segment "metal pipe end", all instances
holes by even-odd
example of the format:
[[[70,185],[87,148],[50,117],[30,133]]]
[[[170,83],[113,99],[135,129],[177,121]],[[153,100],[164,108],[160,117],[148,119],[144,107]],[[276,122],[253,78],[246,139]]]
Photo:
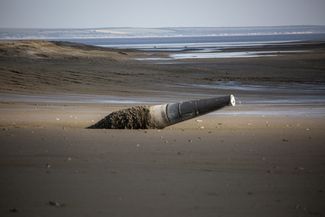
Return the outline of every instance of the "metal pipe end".
[[[164,105],[158,105],[150,106],[149,110],[150,116],[150,123],[151,127],[160,129],[165,128],[165,127],[170,125],[170,123],[169,123],[166,111],[167,104],[162,104]]]
[[[231,106],[235,106],[236,105],[236,101],[234,95],[231,94],[230,97],[230,104]]]

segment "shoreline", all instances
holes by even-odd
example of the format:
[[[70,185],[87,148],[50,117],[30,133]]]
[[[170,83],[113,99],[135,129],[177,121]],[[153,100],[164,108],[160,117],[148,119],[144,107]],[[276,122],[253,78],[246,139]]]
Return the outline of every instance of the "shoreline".
[[[21,105],[35,105],[41,109],[51,106],[58,108],[63,107],[71,110],[83,106],[89,106],[96,110],[104,108],[129,107],[142,104],[151,105],[234,94],[239,103],[238,111],[220,111],[220,116],[236,116],[257,117],[261,116],[296,117],[300,116],[323,117],[325,113],[325,76],[323,72],[325,55],[325,43],[313,42],[301,42],[277,44],[262,46],[229,48],[234,51],[281,49],[285,48],[289,51],[293,49],[307,49],[309,53],[289,53],[285,55],[273,57],[218,59],[194,59],[181,63],[176,62],[170,65],[151,64],[140,61],[134,61],[134,57],[161,55],[154,52],[128,49],[124,50],[97,47],[69,42],[53,42],[33,40],[0,42],[0,60],[1,64],[0,71],[3,78],[0,85],[0,95],[1,106],[5,111],[10,104],[12,108],[12,115],[16,114],[15,108]],[[281,79],[277,74],[290,78],[290,82]],[[238,65],[244,68],[237,72]],[[225,71],[228,66],[231,73]],[[299,66],[303,62],[304,68]],[[167,53],[180,53],[167,51]]]

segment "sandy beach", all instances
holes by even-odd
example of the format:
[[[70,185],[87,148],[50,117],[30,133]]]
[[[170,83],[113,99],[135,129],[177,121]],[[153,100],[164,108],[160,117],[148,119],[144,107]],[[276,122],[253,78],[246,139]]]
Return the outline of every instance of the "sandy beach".
[[[325,73],[325,45],[320,42],[291,43],[254,47],[259,51],[282,51],[276,55],[247,58],[178,59],[169,61],[136,60],[146,58],[165,58],[179,53],[155,52],[126,49],[103,48],[65,42],[29,41],[0,41],[0,183],[0,216],[195,216],[325,216],[325,186],[325,102],[324,95]],[[146,104],[151,105],[232,94],[237,98],[237,107],[231,107],[162,129],[133,130],[84,129],[111,112],[132,106]],[[235,52],[252,51],[251,47],[237,47]],[[288,52],[297,50],[305,52]]]

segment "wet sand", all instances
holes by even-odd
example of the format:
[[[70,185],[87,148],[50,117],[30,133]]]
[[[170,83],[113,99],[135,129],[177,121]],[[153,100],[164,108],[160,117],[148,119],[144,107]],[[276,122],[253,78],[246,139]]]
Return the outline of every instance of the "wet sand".
[[[301,53],[269,58],[188,60],[186,64],[161,65],[135,61],[134,58],[157,54],[125,50],[103,49],[69,44],[52,44],[34,41],[1,45],[0,68],[1,77],[0,130],[1,149],[0,154],[0,216],[210,216],[325,216],[324,202],[325,198],[325,136],[324,105],[322,91],[301,92],[248,90],[244,89],[216,89],[193,85],[210,85],[220,82],[234,81],[243,84],[286,84],[289,80],[299,84],[311,83],[321,88],[324,81],[324,55],[322,46],[315,46],[315,53]],[[172,126],[162,130],[104,130],[84,129],[113,111],[142,103],[153,104],[227,94],[231,91],[242,100],[242,104]],[[292,99],[301,95],[310,100],[296,104],[273,101],[281,99]],[[255,103],[263,99],[272,102]],[[316,105],[319,112],[312,112]],[[94,97],[100,100],[91,101]]]

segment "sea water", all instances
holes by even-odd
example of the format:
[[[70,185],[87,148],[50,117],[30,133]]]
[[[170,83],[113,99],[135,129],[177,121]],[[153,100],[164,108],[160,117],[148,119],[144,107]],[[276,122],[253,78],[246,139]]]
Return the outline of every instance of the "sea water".
[[[0,39],[5,39],[9,40],[16,39],[33,39],[56,40],[76,42],[99,46],[121,48],[153,49],[156,50],[175,48],[195,48],[210,47],[219,48],[231,46],[237,46],[245,44],[250,45],[258,45],[268,43],[277,43],[293,41],[318,41],[325,40],[325,26],[281,26],[279,27],[231,27],[223,28],[213,27],[199,28],[195,27],[179,28],[106,28],[80,29],[10,29],[0,28]]]
[[[130,48],[145,51],[179,52],[168,57],[170,58],[162,59],[138,59],[141,60],[157,61],[165,60],[205,58],[236,58],[266,56],[273,56],[278,54],[269,53],[246,52],[235,52],[223,51],[224,49],[238,47],[249,46],[249,47],[262,45],[304,41],[325,41],[325,26],[282,26],[278,27],[234,27],[222,28],[214,27],[198,28],[194,27],[182,28],[105,28],[83,29],[0,29],[0,39],[5,39],[9,40],[16,39],[39,39],[50,40],[67,41],[112,48],[126,49]]]

